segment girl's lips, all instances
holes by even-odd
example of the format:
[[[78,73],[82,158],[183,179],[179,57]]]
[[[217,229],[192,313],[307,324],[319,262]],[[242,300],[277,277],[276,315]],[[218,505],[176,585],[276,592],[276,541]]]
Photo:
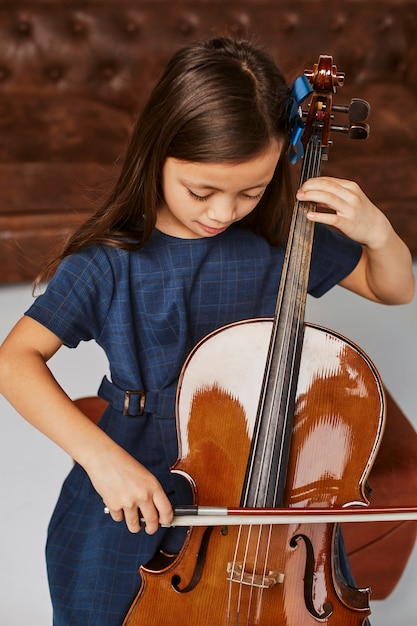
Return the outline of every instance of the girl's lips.
[[[228,228],[226,227],[218,228],[214,228],[207,226],[203,224],[200,224],[201,228],[207,233],[211,235],[215,235],[219,234],[223,232]]]

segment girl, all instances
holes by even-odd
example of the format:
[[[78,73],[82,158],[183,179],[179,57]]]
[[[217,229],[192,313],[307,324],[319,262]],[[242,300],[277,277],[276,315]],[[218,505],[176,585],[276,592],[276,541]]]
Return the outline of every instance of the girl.
[[[291,94],[280,71],[264,51],[248,43],[220,38],[186,47],[174,55],[136,123],[119,180],[107,201],[71,238],[60,257],[48,268],[49,285],[11,332],[0,350],[0,389],[22,415],[70,454],[77,463],[65,482],[49,528],[47,548],[48,571],[56,626],[120,626],[140,586],[138,567],[149,560],[161,546],[170,551],[178,550],[184,535],[159,527],[172,521],[172,505],[189,500],[188,489],[168,471],[178,455],[174,415],[176,382],[183,362],[194,344],[214,329],[241,319],[273,315],[283,259],[286,232],[292,203],[288,159]],[[298,198],[330,207],[334,212],[309,215],[317,223],[308,292],[317,298],[337,283],[373,301],[392,304],[410,302],[414,289],[410,254],[385,217],[354,183],[324,177],[308,180],[298,192]],[[99,394],[110,403],[98,427],[79,411],[53,377],[46,363],[63,344],[73,347],[92,338],[106,351],[112,380],[103,379]],[[146,531],[140,532],[139,511],[146,522]],[[324,225],[334,226],[343,234],[337,234]]]

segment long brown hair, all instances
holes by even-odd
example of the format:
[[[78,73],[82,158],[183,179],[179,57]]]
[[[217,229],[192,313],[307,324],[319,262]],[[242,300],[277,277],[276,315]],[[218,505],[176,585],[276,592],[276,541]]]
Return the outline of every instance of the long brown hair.
[[[125,249],[137,249],[145,243],[155,227],[157,211],[162,199],[161,184],[162,167],[167,157],[197,162],[241,162],[257,156],[276,138],[287,147],[289,134],[288,104],[290,92],[283,75],[267,52],[249,42],[220,37],[204,42],[198,42],[181,49],[172,57],[143,110],[136,120],[119,178],[106,201],[69,239],[60,255],[42,273],[39,280],[51,275],[64,257],[94,243],[105,244]],[[240,224],[259,233],[274,245],[281,243],[288,224],[288,214],[292,204],[291,180],[287,155],[284,148],[273,178],[258,205]]]

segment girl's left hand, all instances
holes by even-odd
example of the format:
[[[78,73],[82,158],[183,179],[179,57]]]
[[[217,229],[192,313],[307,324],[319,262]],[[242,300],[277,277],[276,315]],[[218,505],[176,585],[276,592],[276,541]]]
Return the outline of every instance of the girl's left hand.
[[[318,204],[318,210],[307,214],[308,219],[334,227],[350,238],[372,248],[380,248],[384,246],[391,233],[392,228],[388,220],[382,212],[371,202],[358,185],[354,182],[342,179],[326,177],[308,179],[297,192],[297,199],[304,202],[312,202]],[[329,213],[320,211],[320,206],[333,210]]]
[[[307,180],[297,192],[297,199],[302,202],[318,204],[318,211],[308,210],[307,217],[312,221],[322,223],[335,228],[348,237],[362,244],[362,255],[356,267],[339,283],[344,287],[371,300],[387,304],[404,304],[410,302],[414,295],[414,279],[411,255],[406,245],[395,232],[387,217],[371,202],[356,183],[347,180],[328,177],[319,177]],[[326,207],[331,212],[321,212],[319,207]]]

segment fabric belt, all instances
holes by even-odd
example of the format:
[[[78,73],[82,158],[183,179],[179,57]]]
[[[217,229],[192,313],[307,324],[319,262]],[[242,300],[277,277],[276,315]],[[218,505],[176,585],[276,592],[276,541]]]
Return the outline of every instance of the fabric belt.
[[[113,407],[124,415],[133,418],[141,417],[145,413],[154,413],[168,417],[173,416],[174,408],[174,401],[176,388],[159,391],[131,390],[123,390],[110,381],[105,375],[101,383],[98,391],[98,395]]]

